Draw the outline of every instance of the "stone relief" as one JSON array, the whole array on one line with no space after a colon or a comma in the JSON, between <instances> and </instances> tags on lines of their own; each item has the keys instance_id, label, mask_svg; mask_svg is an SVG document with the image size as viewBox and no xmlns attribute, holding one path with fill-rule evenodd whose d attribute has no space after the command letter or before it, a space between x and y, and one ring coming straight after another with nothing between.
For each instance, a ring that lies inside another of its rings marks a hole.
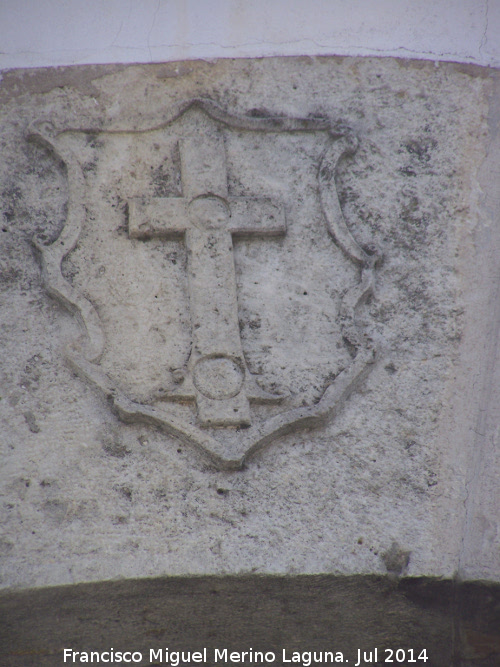
<instances>
[{"instance_id":1,"label":"stone relief","mask_svg":"<svg viewBox=\"0 0 500 667\"><path fill-rule=\"evenodd\" d=\"M42 119L31 125L28 137L49 147L65 166L68 185L67 221L58 239L49 246L33 240L40 253L44 286L78 321L82 335L66 347L64 355L77 373L104 394L112 411L124 423L143 423L204 451L218 469L241 469L256 451L293 430L320 426L330 421L373 366L376 351L357 319L357 309L372 294L378 254L362 249L344 221L335 184L337 164L357 149L357 140L350 128L323 118L233 116L208 99L193 99L171 110L159 125L145 129L124 128L109 130L96 127L56 127ZM312 305L301 306L297 327L278 357L272 353L294 328L294 311L285 304L310 295L298 287L304 274L310 275ZM300 248L300 238L292 238L302 219L308 227L300 230L300 237L312 235L299 258L287 260ZM245 277L245 266L256 274L265 266L265 286ZM275 305L272 285L289 285ZM315 375L314 390L303 392L300 385ZM259 289L262 293L263 313L258 312ZM313 360L312 348L321 350Z\"/></svg>"}]
</instances>

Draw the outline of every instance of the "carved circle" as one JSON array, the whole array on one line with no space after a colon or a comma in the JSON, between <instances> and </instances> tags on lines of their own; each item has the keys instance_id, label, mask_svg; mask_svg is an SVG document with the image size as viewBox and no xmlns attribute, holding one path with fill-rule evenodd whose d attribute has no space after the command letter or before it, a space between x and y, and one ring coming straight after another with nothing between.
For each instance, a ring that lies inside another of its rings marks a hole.
<instances>
[{"instance_id":1,"label":"carved circle","mask_svg":"<svg viewBox=\"0 0 500 667\"><path fill-rule=\"evenodd\" d=\"M196 227L203 230L224 229L227 227L227 221L230 215L229 206L225 200L215 195L204 195L194 199L190 202L188 212L191 223Z\"/></svg>"},{"instance_id":2,"label":"carved circle","mask_svg":"<svg viewBox=\"0 0 500 667\"><path fill-rule=\"evenodd\" d=\"M225 355L203 357L198 360L193 371L193 379L195 386L201 394L211 399L220 400L232 398L238 394L242 388L244 377L244 371L243 366L240 361Z\"/></svg>"}]
</instances>

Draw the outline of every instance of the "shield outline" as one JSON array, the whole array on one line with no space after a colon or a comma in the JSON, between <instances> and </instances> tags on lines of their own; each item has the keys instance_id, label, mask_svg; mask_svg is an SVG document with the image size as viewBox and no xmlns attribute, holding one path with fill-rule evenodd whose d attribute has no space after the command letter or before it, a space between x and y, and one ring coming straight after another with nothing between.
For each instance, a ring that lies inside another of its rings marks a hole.
<instances>
[{"instance_id":1,"label":"shield outline","mask_svg":"<svg viewBox=\"0 0 500 667\"><path fill-rule=\"evenodd\" d=\"M210 99L194 98L173 107L160 124L141 128L109 129L102 127L64 127L56 129L50 121L43 119L35 120L28 129L27 138L48 148L65 164L68 181L68 212L62 231L53 243L46 246L34 237L33 242L40 254L43 283L48 293L76 317L87 340L84 346L73 343L66 347L63 354L75 372L102 392L114 414L124 423L144 423L202 451L219 470L241 470L253 455L274 440L295 430L318 427L332 420L349 396L371 371L376 357L376 348L357 326L355 318L356 309L373 293L375 268L380 257L376 252L369 254L359 245L346 225L338 198L335 180L338 164L345 156L355 154L359 141L349 126L322 118L290 118L282 116L260 117L231 115ZM58 136L71 131L84 133L138 133L164 129L191 109L199 109L215 121L231 129L275 133L298 132L325 132L330 142L321 159L317 177L321 207L331 238L349 260L361 268L360 282L348 289L342 300L339 312L342 336L356 352L351 364L338 375L326 389L319 402L311 406L290 409L241 431L231 449L202 429L184 422L173 415L168 418L156 408L130 400L99 367L98 363L104 349L105 337L94 305L66 280L62 273L62 260L75 248L86 219L86 209L78 194L85 182L85 177L78 161L71 151L58 144Z\"/></svg>"}]
</instances>

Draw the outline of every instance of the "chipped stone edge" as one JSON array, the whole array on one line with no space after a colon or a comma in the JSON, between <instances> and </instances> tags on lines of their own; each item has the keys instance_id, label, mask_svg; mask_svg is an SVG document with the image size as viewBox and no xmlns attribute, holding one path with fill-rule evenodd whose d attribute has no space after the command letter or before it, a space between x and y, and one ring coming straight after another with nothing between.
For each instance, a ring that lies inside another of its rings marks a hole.
<instances>
[{"instance_id":1,"label":"chipped stone edge","mask_svg":"<svg viewBox=\"0 0 500 667\"><path fill-rule=\"evenodd\" d=\"M61 159L67 170L69 197L67 220L59 237L51 245L44 245L35 238L32 242L40 253L43 284L49 293L77 318L85 336L85 342L72 343L66 347L64 354L71 367L83 378L101 391L116 416L125 423L144 423L201 450L218 470L240 470L258 452L277 438L298 429L318 427L333 419L349 396L372 369L377 351L357 327L355 320L356 309L373 293L375 268L380 255L366 253L353 237L345 222L336 190L335 178L339 161L357 150L358 141L350 127L322 118L253 117L231 115L211 100L195 98L175 106L162 122L152 127L108 129L101 127L64 127L57 130L49 120L41 119L34 121L27 130L26 138L44 145ZM361 282L349 289L343 297L340 310L342 336L356 351L353 362L332 381L317 404L284 412L246 430L237 443L237 457L227 457L224 445L204 431L172 416L167 417L153 407L140 404L127 398L97 365L104 351L105 339L98 315L92 304L62 276L62 260L75 248L86 218L86 208L77 193L84 185L83 173L75 156L57 142L58 136L66 132L140 133L165 128L193 107L201 110L211 118L230 128L261 132L327 132L330 142L322 157L318 173L320 201L330 235L348 259L361 267Z\"/></svg>"}]
</instances>

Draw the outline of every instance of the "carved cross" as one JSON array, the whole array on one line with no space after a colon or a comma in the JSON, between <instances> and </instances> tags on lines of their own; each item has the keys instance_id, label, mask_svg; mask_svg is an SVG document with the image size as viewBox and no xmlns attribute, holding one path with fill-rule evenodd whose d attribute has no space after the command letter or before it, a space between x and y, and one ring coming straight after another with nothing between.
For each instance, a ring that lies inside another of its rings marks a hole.
<instances>
[{"instance_id":1,"label":"carved cross","mask_svg":"<svg viewBox=\"0 0 500 667\"><path fill-rule=\"evenodd\" d=\"M264 401L278 398L267 395L254 384L247 368L242 349L238 317L235 269L233 255L233 236L272 236L284 234L286 230L283 210L268 199L237 198L228 196L226 161L223 135L215 122L210 121L205 123L189 136L179 141L181 164L182 197L155 198L148 201L141 199L129 199L129 237L137 239L184 237L188 260L188 283L193 340L187 375L181 389L164 398L195 400L201 426L248 426L250 422L249 398Z\"/></svg>"}]
</instances>

